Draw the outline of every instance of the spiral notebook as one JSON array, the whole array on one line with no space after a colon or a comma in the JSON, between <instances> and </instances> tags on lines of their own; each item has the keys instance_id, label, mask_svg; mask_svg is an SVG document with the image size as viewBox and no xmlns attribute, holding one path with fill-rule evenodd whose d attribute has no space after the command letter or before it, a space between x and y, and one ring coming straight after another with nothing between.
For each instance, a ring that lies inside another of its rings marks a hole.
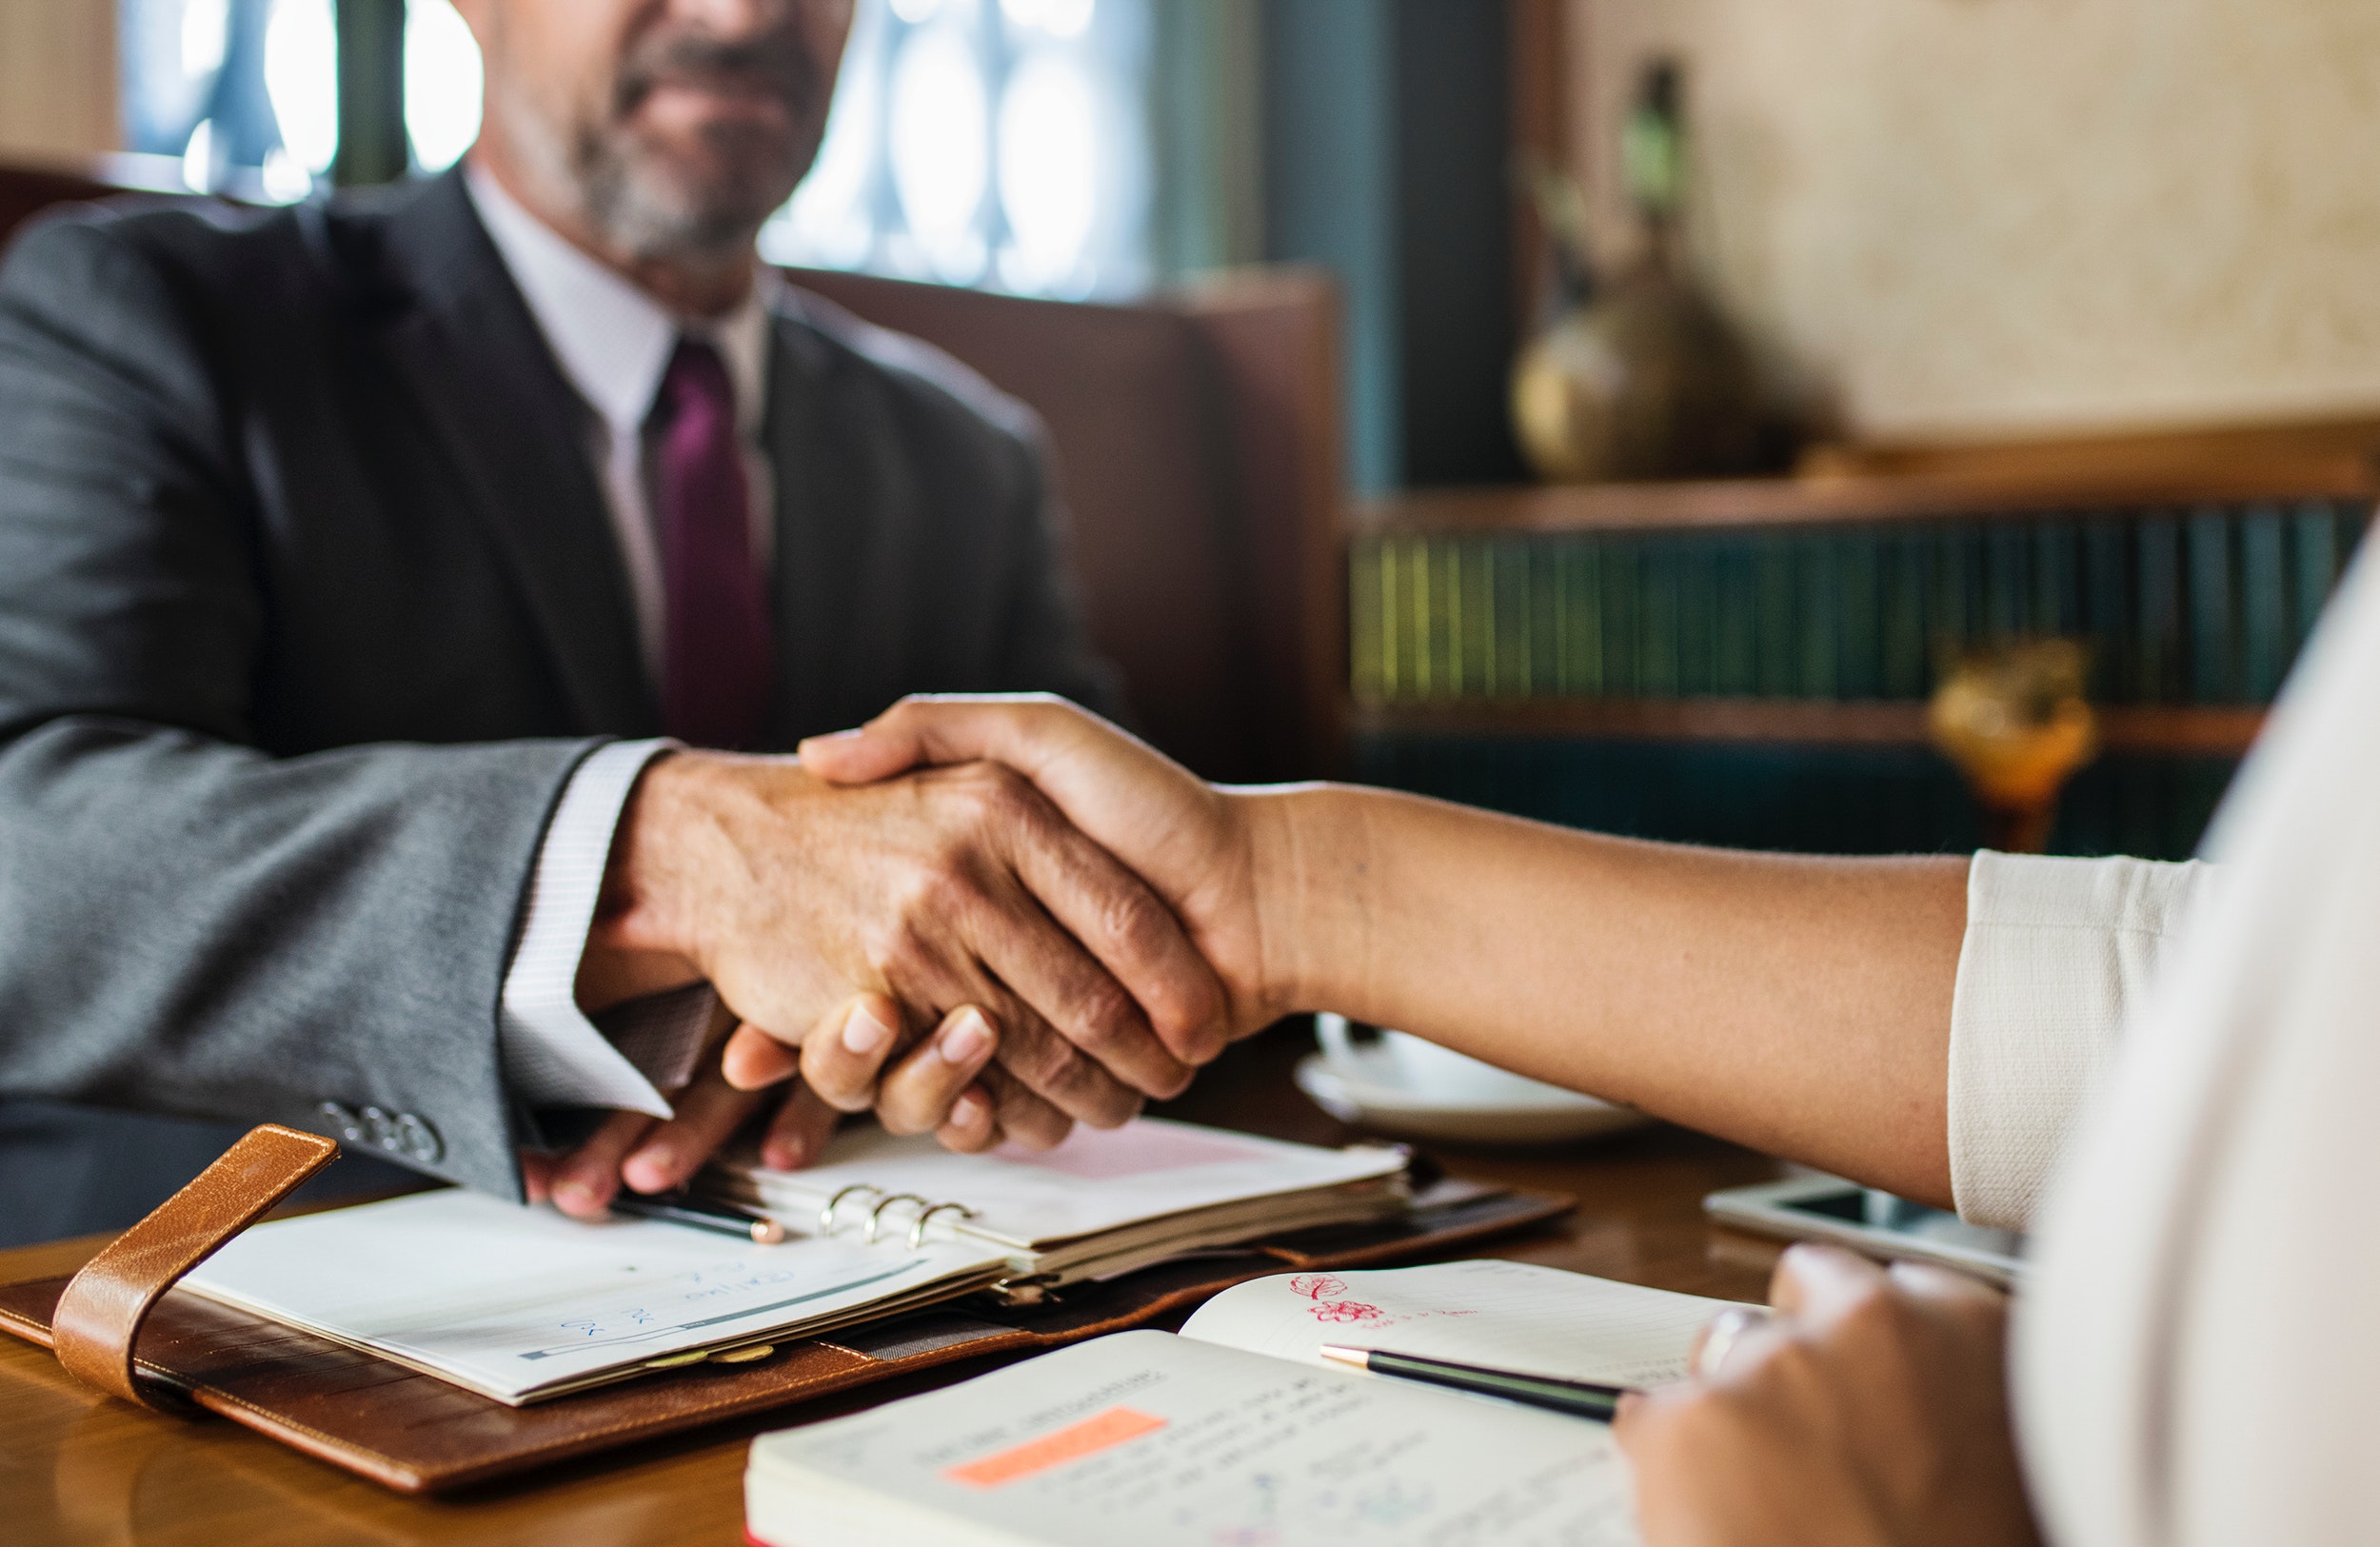
<instances>
[{"instance_id":1,"label":"spiral notebook","mask_svg":"<svg viewBox=\"0 0 2380 1547\"><path fill-rule=\"evenodd\" d=\"M1244 1242L1254 1237L1382 1217L1401 1210L1407 1199L1404 1151L1367 1144L1335 1150L1145 1117L1113 1131L1081 1128L1052 1151L1037 1153L1010 1145L978 1156L951 1155L927 1136L895 1137L872 1126L841 1134L819 1164L798 1171L770 1171L746 1155L712 1166L696 1190L775 1219L791 1231L812 1236L950 1240L999 1254L1009 1268L1001 1282L1009 1297L1030 1299L1034 1290L1119 1275L1189 1252Z\"/></svg>"},{"instance_id":2,"label":"spiral notebook","mask_svg":"<svg viewBox=\"0 0 2380 1547\"><path fill-rule=\"evenodd\" d=\"M188 1292L370 1353L514 1406L704 1359L725 1362L789 1339L809 1338L1001 1286L1023 1299L1045 1286L1308 1225L1375 1220L1404 1206L1402 1153L1367 1147L1335 1151L1146 1119L1109 1133L1083 1130L1054 1150L960 1157L866 1126L840 1135L818 1169L799 1174L726 1169L807 1233L776 1247L647 1220L589 1225L463 1191L443 1191L255 1225L183 1279Z\"/></svg>"}]
</instances>

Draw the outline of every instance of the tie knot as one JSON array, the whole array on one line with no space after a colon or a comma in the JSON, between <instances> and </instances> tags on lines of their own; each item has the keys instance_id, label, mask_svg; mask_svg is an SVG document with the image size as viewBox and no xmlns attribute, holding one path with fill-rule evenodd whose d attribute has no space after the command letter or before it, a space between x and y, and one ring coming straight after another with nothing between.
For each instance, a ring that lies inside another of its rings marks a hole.
<instances>
[{"instance_id":1,"label":"tie knot","mask_svg":"<svg viewBox=\"0 0 2380 1547\"><path fill-rule=\"evenodd\" d=\"M682 336L666 369L662 386L662 398L673 421L694 414L721 414L732 423L735 390L719 349L706 340Z\"/></svg>"}]
</instances>

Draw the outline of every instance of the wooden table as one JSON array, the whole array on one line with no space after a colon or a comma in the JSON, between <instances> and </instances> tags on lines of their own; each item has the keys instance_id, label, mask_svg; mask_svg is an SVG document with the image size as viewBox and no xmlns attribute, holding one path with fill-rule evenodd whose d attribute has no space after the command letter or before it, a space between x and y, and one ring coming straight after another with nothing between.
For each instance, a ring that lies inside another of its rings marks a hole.
<instances>
[{"instance_id":1,"label":"wooden table","mask_svg":"<svg viewBox=\"0 0 2380 1547\"><path fill-rule=\"evenodd\" d=\"M729 1425L557 1468L527 1480L434 1500L397 1496L222 1421L164 1418L80 1388L44 1350L0 1336L0 1539L12 1543L182 1543L259 1547L328 1542L587 1547L655 1543L728 1547L741 1540L741 1477L748 1438L796 1415ZM1441 1148L1432 1151L1454 1174L1576 1194L1580 1207L1558 1224L1491 1245L1488 1253L1687 1292L1760 1299L1776 1248L1708 1226L1697 1204L1707 1190L1774 1178L1775 1161L1698 1136L1658 1128L1600 1143L1523 1153ZM1236 1050L1166 1111L1172 1116L1332 1145L1354 1134L1310 1105L1289 1083L1289 1070L1308 1043L1283 1034L1260 1038ZM71 1271L103 1243L97 1237L0 1252L0 1283ZM838 1413L965 1376L963 1365L843 1402Z\"/></svg>"}]
</instances>

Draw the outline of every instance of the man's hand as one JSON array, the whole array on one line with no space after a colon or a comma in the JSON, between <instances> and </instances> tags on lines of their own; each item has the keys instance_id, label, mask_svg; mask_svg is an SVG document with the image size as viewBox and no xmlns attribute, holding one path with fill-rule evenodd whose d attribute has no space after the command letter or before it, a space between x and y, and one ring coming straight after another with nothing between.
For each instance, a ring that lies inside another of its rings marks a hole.
<instances>
[{"instance_id":1,"label":"man's hand","mask_svg":"<svg viewBox=\"0 0 2380 1547\"><path fill-rule=\"evenodd\" d=\"M1615 1431L1634 1466L1639 1517L1649 1547L2037 1547L2038 1537L2024 1493L2013 1446L2005 1381L2005 1296L1947 1270L1905 1263L1887 1270L1835 1248L1795 1246L1780 1261L1772 1288L1775 1318L1698 1351L1698 1362L1716 1355L1717 1367L1624 1402Z\"/></svg>"},{"instance_id":2,"label":"man's hand","mask_svg":"<svg viewBox=\"0 0 2380 1547\"><path fill-rule=\"evenodd\" d=\"M803 766L823 780L853 785L886 779L921 765L976 765L983 759L1021 773L1073 825L1156 887L1222 981L1224 1030L1239 1037L1269 1023L1292 1006L1274 1002L1265 959L1257 871L1261 807L1236 800L1121 730L1060 698L1035 697L912 697L858 730L805 741L801 749ZM803 1045L803 1077L829 1100L847 1108L865 1103L877 1064L863 1053L823 1041ZM727 1051L731 1070L748 1051L741 1040ZM1188 1060L1202 1064L1220 1044L1207 1043Z\"/></svg>"},{"instance_id":3,"label":"man's hand","mask_svg":"<svg viewBox=\"0 0 2380 1547\"><path fill-rule=\"evenodd\" d=\"M939 769L863 788L835 788L789 760L684 752L656 760L633 794L616 841L582 982L663 979L636 963L683 961L714 985L744 1026L722 1076L746 1085L781 1078L792 1064L783 1044L830 1045L877 1061L902 1052L903 1040L976 1005L999 1027L1000 1061L980 1076L1000 1133L1031 1144L1055 1144L1075 1120L1111 1127L1134 1115L1143 1095L1174 1095L1224 1041L1224 996L1166 903L1015 773L990 765ZM948 1024L906 1055L909 1063L958 1033Z\"/></svg>"}]
</instances>

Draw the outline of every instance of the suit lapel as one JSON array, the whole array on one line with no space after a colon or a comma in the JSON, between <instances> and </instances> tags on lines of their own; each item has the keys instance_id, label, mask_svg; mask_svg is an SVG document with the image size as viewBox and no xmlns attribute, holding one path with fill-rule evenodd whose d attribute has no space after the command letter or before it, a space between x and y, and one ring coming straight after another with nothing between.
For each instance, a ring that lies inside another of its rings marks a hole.
<instances>
[{"instance_id":1,"label":"suit lapel","mask_svg":"<svg viewBox=\"0 0 2380 1547\"><path fill-rule=\"evenodd\" d=\"M832 351L795 316L774 318L766 424L775 487L777 532L774 588L778 643L778 723L771 727L773 744L788 745L801 735L835 729L885 706L911 676L912 591L902 573L910 502L898 496L903 472L853 429L854 407L843 394L865 386L839 378Z\"/></svg>"},{"instance_id":2,"label":"suit lapel","mask_svg":"<svg viewBox=\"0 0 2380 1547\"><path fill-rule=\"evenodd\" d=\"M393 316L381 335L389 359L407 383L520 583L576 716L587 729L632 736L658 733L660 708L640 659L633 601L605 503L586 453L585 409L565 381L496 250L472 211L459 173L448 173L391 216L387 246L415 302Z\"/></svg>"}]
</instances>

